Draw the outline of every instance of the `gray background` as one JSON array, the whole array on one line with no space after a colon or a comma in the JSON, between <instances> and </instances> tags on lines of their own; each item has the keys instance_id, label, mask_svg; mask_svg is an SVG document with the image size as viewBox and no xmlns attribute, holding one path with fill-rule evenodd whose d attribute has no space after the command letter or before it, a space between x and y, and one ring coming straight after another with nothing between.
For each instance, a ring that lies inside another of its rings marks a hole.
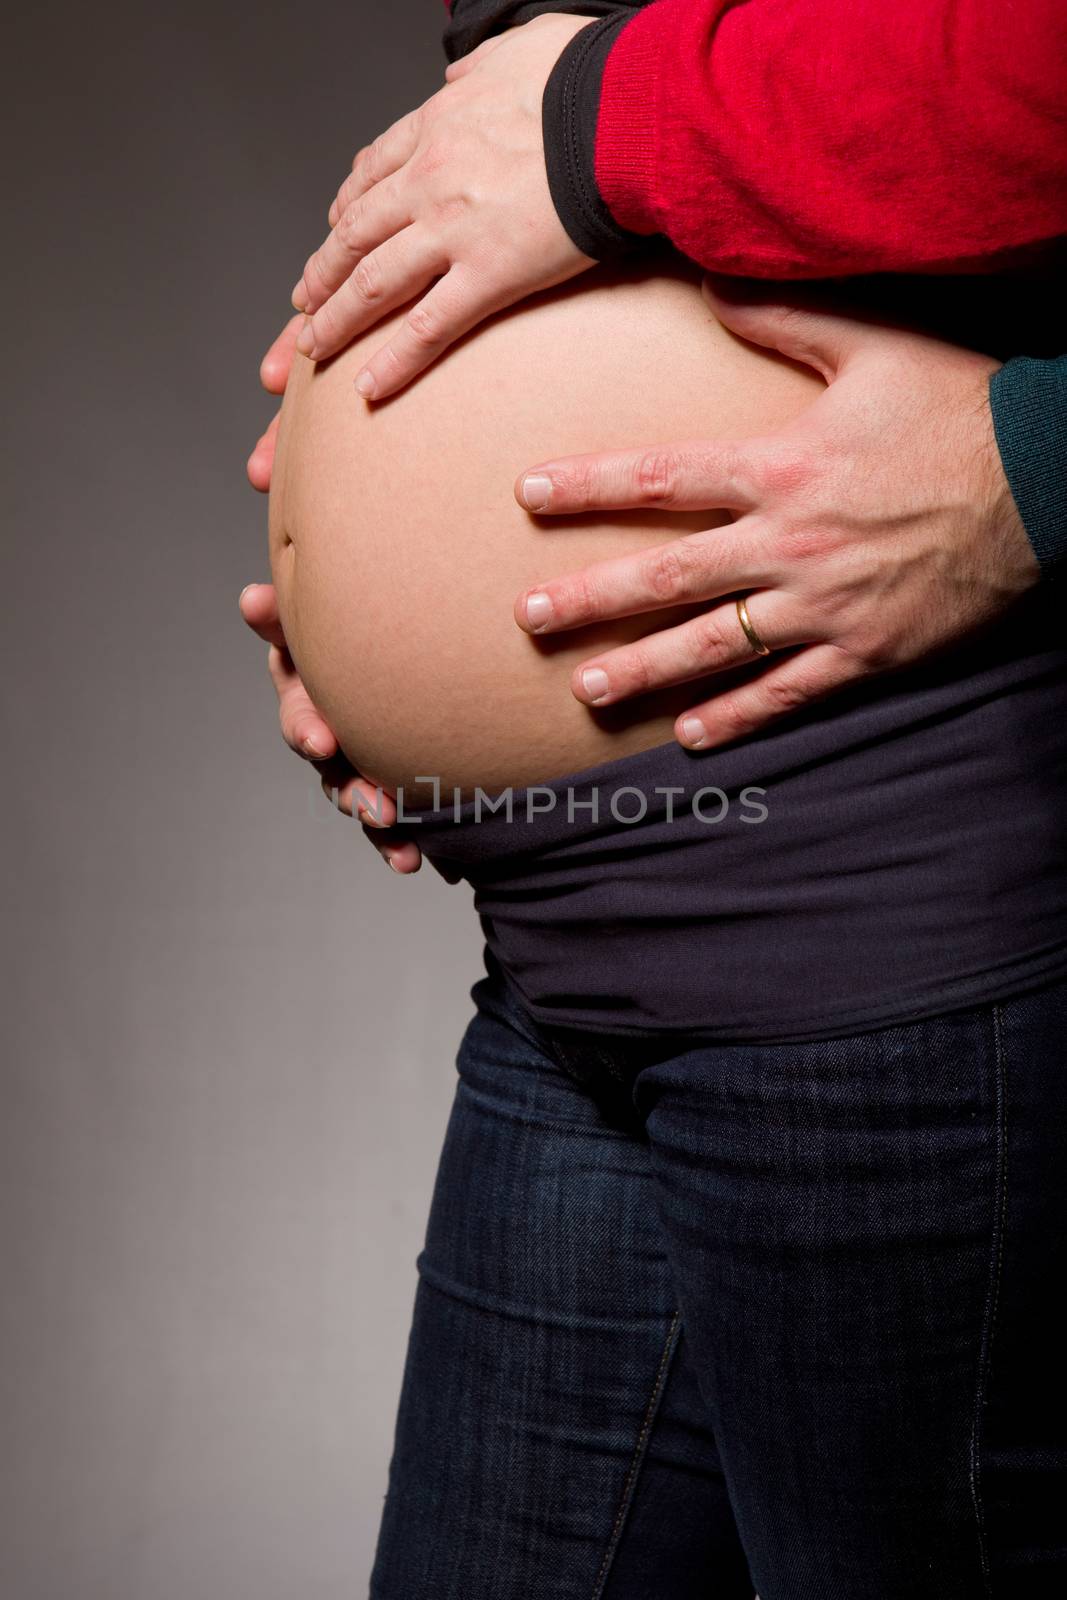
<instances>
[{"instance_id":1,"label":"gray background","mask_svg":"<svg viewBox=\"0 0 1067 1600\"><path fill-rule=\"evenodd\" d=\"M263 647L240 622L235 598L245 582L266 577L265 502L245 485L244 458L271 411L255 372L353 151L439 85L441 1L183 4L21 7L4 25L8 76L3 204L9 412L3 447L3 948L0 952L0 1591L6 1600L325 1600L364 1596L379 1519L419 1248L480 946L467 888L449 888L428 868L410 882L396 879L280 741Z\"/></svg>"}]
</instances>

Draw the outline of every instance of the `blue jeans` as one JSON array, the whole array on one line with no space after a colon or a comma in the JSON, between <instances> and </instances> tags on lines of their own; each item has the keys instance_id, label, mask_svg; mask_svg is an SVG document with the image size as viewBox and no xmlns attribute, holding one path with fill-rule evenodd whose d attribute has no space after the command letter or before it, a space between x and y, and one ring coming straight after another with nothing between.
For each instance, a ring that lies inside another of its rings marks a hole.
<instances>
[{"instance_id":1,"label":"blue jeans","mask_svg":"<svg viewBox=\"0 0 1067 1600\"><path fill-rule=\"evenodd\" d=\"M371 1593L374 1600L749 1600L1023 1600L1067 1592L1067 982L1004 1002L844 1038L809 1044L643 1045L549 1034L529 1018L497 972L474 987L478 1010L459 1049L457 1086L426 1235Z\"/></svg>"}]
</instances>

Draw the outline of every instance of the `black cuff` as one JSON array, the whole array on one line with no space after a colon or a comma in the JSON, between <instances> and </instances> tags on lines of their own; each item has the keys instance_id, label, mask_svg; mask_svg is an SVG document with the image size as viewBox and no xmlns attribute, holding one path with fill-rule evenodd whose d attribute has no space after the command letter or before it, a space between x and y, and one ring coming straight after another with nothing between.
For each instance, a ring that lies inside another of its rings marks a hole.
<instances>
[{"instance_id":1,"label":"black cuff","mask_svg":"<svg viewBox=\"0 0 1067 1600\"><path fill-rule=\"evenodd\" d=\"M1067 571L1067 355L1053 361L1022 357L1011 360L992 375L989 394L997 442L1005 472L1022 522L1046 577L1063 577Z\"/></svg>"},{"instance_id":2,"label":"black cuff","mask_svg":"<svg viewBox=\"0 0 1067 1600\"><path fill-rule=\"evenodd\" d=\"M627 16L633 15L633 0L457 0L443 34L445 54L450 63L469 53L485 40L508 28L523 24L542 14L577 14L605 16L617 13L622 3Z\"/></svg>"},{"instance_id":3,"label":"black cuff","mask_svg":"<svg viewBox=\"0 0 1067 1600\"><path fill-rule=\"evenodd\" d=\"M618 259L649 243L649 237L619 227L601 197L595 180L595 147L602 78L606 59L622 28L633 18L633 10L617 11L612 15L581 29L563 50L547 80L543 100L543 129L547 173L551 195L564 228L578 248L597 262Z\"/></svg>"}]
</instances>

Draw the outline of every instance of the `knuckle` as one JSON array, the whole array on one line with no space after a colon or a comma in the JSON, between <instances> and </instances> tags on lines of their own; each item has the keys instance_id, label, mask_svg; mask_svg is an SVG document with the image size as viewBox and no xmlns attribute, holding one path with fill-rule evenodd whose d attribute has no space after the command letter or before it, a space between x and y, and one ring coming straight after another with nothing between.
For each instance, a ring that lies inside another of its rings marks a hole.
<instances>
[{"instance_id":1,"label":"knuckle","mask_svg":"<svg viewBox=\"0 0 1067 1600\"><path fill-rule=\"evenodd\" d=\"M746 711L742 702L732 695L728 694L719 698L714 704L714 709L726 732L728 740L746 737L756 729L758 722L751 713Z\"/></svg>"},{"instance_id":2,"label":"knuckle","mask_svg":"<svg viewBox=\"0 0 1067 1600\"><path fill-rule=\"evenodd\" d=\"M315 341L317 346L338 336L340 330L336 298L331 294L315 314L312 324Z\"/></svg>"},{"instance_id":3,"label":"knuckle","mask_svg":"<svg viewBox=\"0 0 1067 1600\"><path fill-rule=\"evenodd\" d=\"M573 622L587 621L596 617L598 610L599 591L596 581L588 572L571 575L554 594L555 609L559 616Z\"/></svg>"},{"instance_id":4,"label":"knuckle","mask_svg":"<svg viewBox=\"0 0 1067 1600\"><path fill-rule=\"evenodd\" d=\"M396 347L394 343L390 343L377 353L367 365L379 384L383 381L388 385L401 385L410 379L410 364Z\"/></svg>"},{"instance_id":5,"label":"knuckle","mask_svg":"<svg viewBox=\"0 0 1067 1600\"><path fill-rule=\"evenodd\" d=\"M688 593L691 587L695 569L694 550L679 542L653 549L641 559L641 581L645 592L658 599L665 600L681 598Z\"/></svg>"},{"instance_id":6,"label":"knuckle","mask_svg":"<svg viewBox=\"0 0 1067 1600\"><path fill-rule=\"evenodd\" d=\"M419 152L414 164L416 173L422 176L431 176L444 167L450 158L445 142L439 135L428 138Z\"/></svg>"},{"instance_id":7,"label":"knuckle","mask_svg":"<svg viewBox=\"0 0 1067 1600\"><path fill-rule=\"evenodd\" d=\"M648 646L639 642L630 647L622 664L624 677L631 693L639 694L647 692L655 686L654 661Z\"/></svg>"},{"instance_id":8,"label":"knuckle","mask_svg":"<svg viewBox=\"0 0 1067 1600\"><path fill-rule=\"evenodd\" d=\"M667 546L654 551L643 559L641 576L644 589L657 598L673 598L679 593L682 580L682 567L676 547Z\"/></svg>"},{"instance_id":9,"label":"knuckle","mask_svg":"<svg viewBox=\"0 0 1067 1600\"><path fill-rule=\"evenodd\" d=\"M776 448L768 453L763 464L763 480L765 488L773 493L790 494L805 490L810 484L817 469L815 453L803 444L791 443Z\"/></svg>"},{"instance_id":10,"label":"knuckle","mask_svg":"<svg viewBox=\"0 0 1067 1600\"><path fill-rule=\"evenodd\" d=\"M353 165L353 172L361 181L372 184L377 181L377 174L381 168L383 152L383 137L379 135L358 153Z\"/></svg>"},{"instance_id":11,"label":"knuckle","mask_svg":"<svg viewBox=\"0 0 1067 1600\"><path fill-rule=\"evenodd\" d=\"M763 685L764 694L770 710L776 714L786 714L795 710L808 703L812 696L809 686L801 679L795 676L788 677L769 677Z\"/></svg>"},{"instance_id":12,"label":"knuckle","mask_svg":"<svg viewBox=\"0 0 1067 1600\"><path fill-rule=\"evenodd\" d=\"M463 188L435 200L433 206L434 215L437 223L441 226L453 225L463 219L477 203L477 197L470 188Z\"/></svg>"},{"instance_id":13,"label":"knuckle","mask_svg":"<svg viewBox=\"0 0 1067 1600\"><path fill-rule=\"evenodd\" d=\"M363 302L373 303L381 297L383 290L382 276L380 266L373 254L362 258L356 265L349 280L353 291Z\"/></svg>"},{"instance_id":14,"label":"knuckle","mask_svg":"<svg viewBox=\"0 0 1067 1600\"><path fill-rule=\"evenodd\" d=\"M692 665L699 668L705 667L730 658L735 655L738 641L726 638L722 623L715 613L708 613L693 622L690 633Z\"/></svg>"},{"instance_id":15,"label":"knuckle","mask_svg":"<svg viewBox=\"0 0 1067 1600\"><path fill-rule=\"evenodd\" d=\"M307 261L304 271L304 279L309 286L315 284L320 290L327 288L327 277L321 251L316 251Z\"/></svg>"},{"instance_id":16,"label":"knuckle","mask_svg":"<svg viewBox=\"0 0 1067 1600\"><path fill-rule=\"evenodd\" d=\"M910 642L903 630L889 629L865 641L850 652L842 646L842 653L851 657L853 672L857 670L875 674L890 671L908 661L914 653L908 648Z\"/></svg>"},{"instance_id":17,"label":"knuckle","mask_svg":"<svg viewBox=\"0 0 1067 1600\"><path fill-rule=\"evenodd\" d=\"M406 324L417 345L425 350L433 349L441 340L441 326L438 314L432 307L420 302L407 313Z\"/></svg>"},{"instance_id":18,"label":"knuckle","mask_svg":"<svg viewBox=\"0 0 1067 1600\"><path fill-rule=\"evenodd\" d=\"M664 449L655 449L644 452L634 465L634 485L640 500L648 504L669 505L677 495L677 462L672 452Z\"/></svg>"},{"instance_id":19,"label":"knuckle","mask_svg":"<svg viewBox=\"0 0 1067 1600\"><path fill-rule=\"evenodd\" d=\"M840 681L844 683L889 671L901 664L903 658L895 642L878 641L862 647L839 641L827 640L827 647L834 652L838 663Z\"/></svg>"},{"instance_id":20,"label":"knuckle","mask_svg":"<svg viewBox=\"0 0 1067 1600\"><path fill-rule=\"evenodd\" d=\"M364 215L364 208L359 201L346 205L337 223L336 232L339 241L347 250L357 249Z\"/></svg>"},{"instance_id":21,"label":"knuckle","mask_svg":"<svg viewBox=\"0 0 1067 1600\"><path fill-rule=\"evenodd\" d=\"M576 459L562 467L553 468L552 474L554 505L565 505L576 510L596 503L599 481L598 476L590 463Z\"/></svg>"},{"instance_id":22,"label":"knuckle","mask_svg":"<svg viewBox=\"0 0 1067 1600\"><path fill-rule=\"evenodd\" d=\"M826 523L804 520L784 523L777 531L776 543L781 554L790 562L815 562L824 560L836 550L839 542L836 530Z\"/></svg>"}]
</instances>

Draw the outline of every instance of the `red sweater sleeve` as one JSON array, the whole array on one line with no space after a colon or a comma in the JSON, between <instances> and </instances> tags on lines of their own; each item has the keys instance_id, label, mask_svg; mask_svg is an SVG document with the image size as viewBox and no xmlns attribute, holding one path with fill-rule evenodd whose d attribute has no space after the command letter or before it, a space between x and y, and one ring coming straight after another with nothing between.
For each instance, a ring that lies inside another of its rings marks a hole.
<instances>
[{"instance_id":1,"label":"red sweater sleeve","mask_svg":"<svg viewBox=\"0 0 1067 1600\"><path fill-rule=\"evenodd\" d=\"M683 252L709 269L779 279L868 273L994 270L1010 254L1067 232L1067 7L1062 0L697 0L655 0L614 29L607 56L597 65L595 143L575 189L592 191L618 228L637 235L663 233ZM569 158L581 162L581 140L573 140ZM572 70L570 93L583 94Z\"/></svg>"}]
</instances>

